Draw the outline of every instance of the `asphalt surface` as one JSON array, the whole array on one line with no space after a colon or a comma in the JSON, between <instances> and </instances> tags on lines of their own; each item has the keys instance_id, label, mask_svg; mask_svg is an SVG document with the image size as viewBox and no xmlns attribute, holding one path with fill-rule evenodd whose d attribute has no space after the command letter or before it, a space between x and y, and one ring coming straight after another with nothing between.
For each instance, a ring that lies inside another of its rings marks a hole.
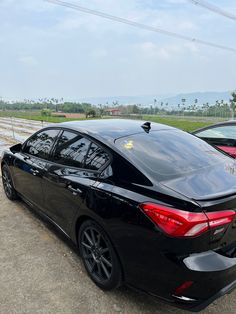
<instances>
[{"instance_id":1,"label":"asphalt surface","mask_svg":"<svg viewBox=\"0 0 236 314\"><path fill-rule=\"evenodd\" d=\"M49 314L70 313L130 313L134 314L145 313L188 313L146 296L124 287L111 292L104 292L95 286L87 276L76 248L51 225L40 217L21 201L11 202L5 196L1 185L0 187L0 303L0 313L7 314L45 313ZM235 313L236 301L236 290L234 292L217 300L201 313Z\"/></svg>"}]
</instances>

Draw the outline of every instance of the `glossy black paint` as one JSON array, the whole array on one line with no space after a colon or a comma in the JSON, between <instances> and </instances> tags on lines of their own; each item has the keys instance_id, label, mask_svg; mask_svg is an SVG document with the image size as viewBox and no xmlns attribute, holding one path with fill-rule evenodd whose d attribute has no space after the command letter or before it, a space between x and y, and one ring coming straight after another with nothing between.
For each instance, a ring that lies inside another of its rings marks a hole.
<instances>
[{"instance_id":1,"label":"glossy black paint","mask_svg":"<svg viewBox=\"0 0 236 314\"><path fill-rule=\"evenodd\" d=\"M221 290L232 283L236 278L236 263L235 256L229 257L228 253L232 247L236 247L236 222L229 226L225 234L219 238L214 238L211 231L205 233L198 237L182 239L168 237L151 222L138 207L140 203L151 202L165 205L192 212L213 211L236 208L236 179L231 157L224 157L231 170L219 166L209 177L204 171L193 177L180 177L178 182L174 181L162 183L148 175L139 165L135 164L120 151L115 144L116 139L133 134L149 134L163 130L175 130L167 126L153 123L148 133L141 127L144 122L124 120L101 120L97 121L73 122L59 124L44 130L58 129L58 136L52 144L47 160L24 153L24 148L27 142L22 147L18 145L5 152L1 164L6 164L10 170L15 188L24 199L36 208L55 224L76 244L79 227L83 221L89 218L94 220L103 227L109 237L120 260L123 272L123 279L126 284L168 301L174 304L191 310L198 309L214 299L214 296L222 294ZM63 130L76 132L96 144L109 155L109 161L97 171L89 169L73 167L56 163L54 157L55 146ZM187 299L179 299L173 296L175 289L184 282L189 280L194 282L193 286L187 290ZM212 257L217 256L212 264ZM199 186L205 187L200 190Z\"/></svg>"}]
</instances>

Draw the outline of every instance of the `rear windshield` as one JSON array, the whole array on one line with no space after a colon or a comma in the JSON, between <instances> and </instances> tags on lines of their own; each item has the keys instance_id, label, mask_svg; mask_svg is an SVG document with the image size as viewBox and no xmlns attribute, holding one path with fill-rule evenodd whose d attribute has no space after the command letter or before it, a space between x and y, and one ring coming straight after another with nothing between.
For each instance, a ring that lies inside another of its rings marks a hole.
<instances>
[{"instance_id":1,"label":"rear windshield","mask_svg":"<svg viewBox=\"0 0 236 314\"><path fill-rule=\"evenodd\" d=\"M122 138L116 140L116 144L121 151L143 169L160 181L177 177L217 165L226 161L230 161L228 157L224 155L202 140L188 133L178 130L162 130L158 131L154 131L149 134L146 133L138 134Z\"/></svg>"}]
</instances>

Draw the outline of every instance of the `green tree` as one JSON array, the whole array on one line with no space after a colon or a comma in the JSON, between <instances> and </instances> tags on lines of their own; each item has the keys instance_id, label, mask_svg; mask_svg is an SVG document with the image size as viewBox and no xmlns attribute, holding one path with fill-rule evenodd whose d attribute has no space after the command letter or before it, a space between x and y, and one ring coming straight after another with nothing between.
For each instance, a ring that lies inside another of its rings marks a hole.
<instances>
[{"instance_id":1,"label":"green tree","mask_svg":"<svg viewBox=\"0 0 236 314\"><path fill-rule=\"evenodd\" d=\"M139 109L137 105L133 105L132 107L132 111L134 114L138 114L139 113Z\"/></svg>"},{"instance_id":2,"label":"green tree","mask_svg":"<svg viewBox=\"0 0 236 314\"><path fill-rule=\"evenodd\" d=\"M49 109L44 109L41 111L41 115L44 116L51 116L51 110Z\"/></svg>"},{"instance_id":3,"label":"green tree","mask_svg":"<svg viewBox=\"0 0 236 314\"><path fill-rule=\"evenodd\" d=\"M92 109L86 112L86 118L92 118L96 117L96 111L93 109Z\"/></svg>"}]
</instances>

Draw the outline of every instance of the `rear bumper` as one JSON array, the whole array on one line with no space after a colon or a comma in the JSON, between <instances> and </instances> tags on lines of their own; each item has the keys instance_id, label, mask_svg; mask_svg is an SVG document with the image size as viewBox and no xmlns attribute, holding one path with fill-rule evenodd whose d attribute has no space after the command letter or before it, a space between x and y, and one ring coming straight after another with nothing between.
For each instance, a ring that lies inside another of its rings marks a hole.
<instances>
[{"instance_id":1,"label":"rear bumper","mask_svg":"<svg viewBox=\"0 0 236 314\"><path fill-rule=\"evenodd\" d=\"M178 259L173 260L166 257L164 267L160 272L160 268L151 273L152 277L153 278L145 276L146 282L146 286L142 285L132 285L133 287L161 300L169 303L175 306L189 311L196 312L201 311L214 301L222 296L231 292L236 288L236 258L231 258L221 255L214 251L208 251L203 253L192 254L182 260ZM183 284L185 281L192 281L194 284L180 295L175 295L176 288Z\"/></svg>"},{"instance_id":2,"label":"rear bumper","mask_svg":"<svg viewBox=\"0 0 236 314\"><path fill-rule=\"evenodd\" d=\"M226 294L230 294L236 287L236 280L222 289L217 293L210 298L202 302L197 305L196 305L191 308L188 309L192 311L193 312L198 312L204 309L205 308L217 299L225 295Z\"/></svg>"},{"instance_id":3,"label":"rear bumper","mask_svg":"<svg viewBox=\"0 0 236 314\"><path fill-rule=\"evenodd\" d=\"M158 296L152 293L145 291L142 290L131 285L128 285L130 288L137 291L148 295L162 302L167 303L176 307L192 312L199 312L203 310L213 302L219 298L227 294L230 294L235 288L236 290L236 281L235 279L232 283L226 286L209 298L204 300L196 300L192 299L192 301L191 301L190 297L188 302L183 300L182 301L175 298L169 299L164 297Z\"/></svg>"},{"instance_id":4,"label":"rear bumper","mask_svg":"<svg viewBox=\"0 0 236 314\"><path fill-rule=\"evenodd\" d=\"M236 257L234 258L230 258L217 253L213 251L210 251L206 252L197 254L193 254L183 260L184 264L186 265L189 270L201 272L211 272L222 271L226 271L226 270L236 266Z\"/></svg>"},{"instance_id":5,"label":"rear bumper","mask_svg":"<svg viewBox=\"0 0 236 314\"><path fill-rule=\"evenodd\" d=\"M196 312L201 311L215 300L223 295L231 293L236 287L236 258L230 258L217 253L213 251L209 251L198 254L193 254L183 260L183 262L187 268L190 276L193 278L194 284L183 296L171 296L176 300L175 302L177 306L183 307L191 311Z\"/></svg>"}]
</instances>

